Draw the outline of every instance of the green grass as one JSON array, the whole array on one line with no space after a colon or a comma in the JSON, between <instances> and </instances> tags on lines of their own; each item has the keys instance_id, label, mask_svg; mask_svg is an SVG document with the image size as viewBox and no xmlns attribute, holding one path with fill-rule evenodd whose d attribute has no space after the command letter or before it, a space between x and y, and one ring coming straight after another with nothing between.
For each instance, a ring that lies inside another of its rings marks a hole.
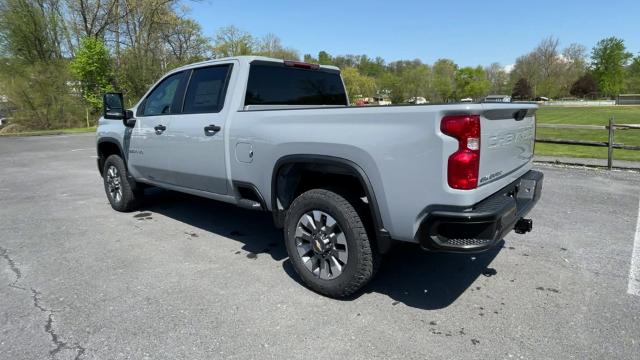
<instances>
[{"instance_id":1,"label":"green grass","mask_svg":"<svg viewBox=\"0 0 640 360\"><path fill-rule=\"evenodd\" d=\"M613 116L616 124L640 124L640 106L606 106L604 107L540 107L537 113L537 123L599 125L607 125L609 117ZM607 159L607 148L572 145L548 144L537 143L536 148L536 154L543 155L569 157L598 158ZM578 140L608 141L608 130L559 129L537 128L537 137ZM631 145L640 145L640 130L616 130L614 142ZM622 150L614 150L614 159L640 161L640 151Z\"/></svg>"},{"instance_id":2,"label":"green grass","mask_svg":"<svg viewBox=\"0 0 640 360\"><path fill-rule=\"evenodd\" d=\"M90 127L88 128L84 127L81 128L72 128L49 130L42 130L14 133L0 134L0 136L34 136L55 135L70 134L87 133L96 132L96 127Z\"/></svg>"}]
</instances>

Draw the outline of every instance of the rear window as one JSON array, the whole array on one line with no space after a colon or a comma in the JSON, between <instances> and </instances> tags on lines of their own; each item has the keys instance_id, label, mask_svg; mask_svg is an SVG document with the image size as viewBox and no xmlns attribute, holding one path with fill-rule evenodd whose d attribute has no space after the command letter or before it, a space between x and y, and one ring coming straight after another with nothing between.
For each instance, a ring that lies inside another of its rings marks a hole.
<instances>
[{"instance_id":1,"label":"rear window","mask_svg":"<svg viewBox=\"0 0 640 360\"><path fill-rule=\"evenodd\" d=\"M280 63L255 63L251 65L245 101L245 105L347 105L347 99L343 84L337 71L325 70L312 70L286 66Z\"/></svg>"}]
</instances>

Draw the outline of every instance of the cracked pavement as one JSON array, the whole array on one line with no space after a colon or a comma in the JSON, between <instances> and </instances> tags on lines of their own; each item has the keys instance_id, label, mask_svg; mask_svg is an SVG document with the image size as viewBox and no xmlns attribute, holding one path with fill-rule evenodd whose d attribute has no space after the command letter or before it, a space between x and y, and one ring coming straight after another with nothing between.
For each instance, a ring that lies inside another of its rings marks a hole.
<instances>
[{"instance_id":1,"label":"cracked pavement","mask_svg":"<svg viewBox=\"0 0 640 360\"><path fill-rule=\"evenodd\" d=\"M288 262L280 231L272 227L269 214L239 209L227 205L166 191L150 190L141 211L125 214L114 212L108 205L95 164L93 135L0 139L0 359L127 359L308 358L310 354L324 358L443 358L537 358L602 358L635 359L640 351L640 297L626 293L640 191L640 173L539 166L546 175L543 198L532 214L535 230L526 236L509 234L501 247L479 255L428 254L412 246L401 246L388 256L376 279L359 295L344 301L326 299L302 287Z\"/></svg>"}]
</instances>

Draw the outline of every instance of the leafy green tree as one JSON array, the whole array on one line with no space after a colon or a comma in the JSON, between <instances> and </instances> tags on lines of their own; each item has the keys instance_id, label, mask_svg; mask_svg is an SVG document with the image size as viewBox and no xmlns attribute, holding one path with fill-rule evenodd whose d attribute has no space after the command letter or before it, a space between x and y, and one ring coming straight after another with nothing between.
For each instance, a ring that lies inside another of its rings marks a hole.
<instances>
[{"instance_id":1,"label":"leafy green tree","mask_svg":"<svg viewBox=\"0 0 640 360\"><path fill-rule=\"evenodd\" d=\"M407 98L406 90L407 90L402 81L401 77L390 71L385 71L377 80L378 87L382 93L383 92L388 94L392 103L396 104L404 102Z\"/></svg>"},{"instance_id":2,"label":"leafy green tree","mask_svg":"<svg viewBox=\"0 0 640 360\"><path fill-rule=\"evenodd\" d=\"M322 65L331 65L333 64L333 60L331 55L325 51L320 51L318 54L318 63Z\"/></svg>"},{"instance_id":3,"label":"leafy green tree","mask_svg":"<svg viewBox=\"0 0 640 360\"><path fill-rule=\"evenodd\" d=\"M403 102L412 97L429 97L431 70L427 65L421 63L406 69L401 73L400 79L402 85L405 89Z\"/></svg>"},{"instance_id":4,"label":"leafy green tree","mask_svg":"<svg viewBox=\"0 0 640 360\"><path fill-rule=\"evenodd\" d=\"M49 1L43 0L39 1L33 0L5 0L0 3L0 43L3 47L4 52L30 63L41 61L49 61L63 58L63 49L61 45L62 38L58 36L64 23L57 12L58 8L54 7Z\"/></svg>"},{"instance_id":5,"label":"leafy green tree","mask_svg":"<svg viewBox=\"0 0 640 360\"><path fill-rule=\"evenodd\" d=\"M636 93L634 94L640 93L640 55L637 55L633 60L629 66L627 70L626 92L631 93Z\"/></svg>"},{"instance_id":6,"label":"leafy green tree","mask_svg":"<svg viewBox=\"0 0 640 360\"><path fill-rule=\"evenodd\" d=\"M80 82L81 93L86 102L89 104L94 112L99 112L102 102L102 94L109 91L113 91L113 87L111 83L112 76L109 53L103 41L93 37L88 37L81 40L80 44L76 52L75 58L71 61L70 66L71 71Z\"/></svg>"},{"instance_id":7,"label":"leafy green tree","mask_svg":"<svg viewBox=\"0 0 640 360\"><path fill-rule=\"evenodd\" d=\"M467 98L477 99L487 94L491 85L488 79L487 81L485 70L480 66L476 67L464 67L457 70L455 76L456 92L456 97L460 99Z\"/></svg>"},{"instance_id":8,"label":"leafy green tree","mask_svg":"<svg viewBox=\"0 0 640 360\"><path fill-rule=\"evenodd\" d=\"M12 122L22 126L27 129L52 129L81 126L85 124L84 113L80 97L75 94L74 87L69 85L69 81L72 77L68 72L68 64L64 61L57 61L25 63L21 60L13 59L4 61L0 67L0 88L2 92L9 100L15 109Z\"/></svg>"},{"instance_id":9,"label":"leafy green tree","mask_svg":"<svg viewBox=\"0 0 640 360\"><path fill-rule=\"evenodd\" d=\"M615 37L610 37L599 41L592 51L592 71L595 79L602 94L611 97L618 95L624 90L625 74L625 66L632 57L631 53L627 52L623 40Z\"/></svg>"},{"instance_id":10,"label":"leafy green tree","mask_svg":"<svg viewBox=\"0 0 640 360\"><path fill-rule=\"evenodd\" d=\"M348 95L350 99L350 102L355 102L356 99L362 97L368 97L373 96L376 92L376 84L374 78L360 74L356 68L350 67L342 69L342 75Z\"/></svg>"},{"instance_id":11,"label":"leafy green tree","mask_svg":"<svg viewBox=\"0 0 640 360\"><path fill-rule=\"evenodd\" d=\"M433 81L434 97L436 101L447 102L453 99L455 90L455 77L458 67L452 60L446 59L440 59L435 62L432 68L433 76Z\"/></svg>"}]
</instances>

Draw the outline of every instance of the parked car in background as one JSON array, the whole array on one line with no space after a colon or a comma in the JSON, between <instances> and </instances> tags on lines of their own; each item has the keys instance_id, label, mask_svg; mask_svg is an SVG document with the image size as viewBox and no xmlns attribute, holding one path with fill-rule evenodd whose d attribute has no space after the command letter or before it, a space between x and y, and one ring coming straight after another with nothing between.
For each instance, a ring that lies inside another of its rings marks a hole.
<instances>
[{"instance_id":1,"label":"parked car in background","mask_svg":"<svg viewBox=\"0 0 640 360\"><path fill-rule=\"evenodd\" d=\"M509 103L512 101L512 97L508 95L487 95L483 100L483 102L488 103Z\"/></svg>"},{"instance_id":2,"label":"parked car in background","mask_svg":"<svg viewBox=\"0 0 640 360\"><path fill-rule=\"evenodd\" d=\"M532 223L524 218L540 198L543 174L532 169L536 104L456 104L417 106L350 107L338 67L248 56L212 60L181 67L167 73L130 111L123 108L122 93L107 93L104 99L104 111L97 130L97 162L107 197L113 209L126 212L137 208L147 184L226 202L245 208L271 212L275 226L284 229L284 242L293 268L308 287L330 297L345 297L359 290L374 276L383 255L398 241L416 243L428 251L477 252L494 247L509 231L530 232Z\"/></svg>"},{"instance_id":3,"label":"parked car in background","mask_svg":"<svg viewBox=\"0 0 640 360\"><path fill-rule=\"evenodd\" d=\"M460 100L460 102L465 103L471 103L475 101L471 98L464 98Z\"/></svg>"},{"instance_id":4,"label":"parked car in background","mask_svg":"<svg viewBox=\"0 0 640 360\"><path fill-rule=\"evenodd\" d=\"M419 105L422 104L426 104L430 103L423 97L411 97L410 99L406 100L406 103Z\"/></svg>"}]
</instances>

